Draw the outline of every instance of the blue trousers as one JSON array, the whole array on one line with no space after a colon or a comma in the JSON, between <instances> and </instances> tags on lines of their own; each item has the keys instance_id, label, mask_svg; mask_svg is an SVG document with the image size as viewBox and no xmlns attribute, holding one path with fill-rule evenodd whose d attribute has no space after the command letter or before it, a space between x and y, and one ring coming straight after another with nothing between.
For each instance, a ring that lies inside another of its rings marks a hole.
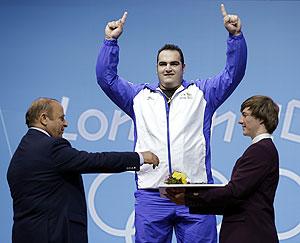
<instances>
[{"instance_id":1,"label":"blue trousers","mask_svg":"<svg viewBox=\"0 0 300 243\"><path fill-rule=\"evenodd\" d=\"M158 191L142 190L137 190L135 193L135 230L136 228L135 239L135 243L171 243L174 227L177 243L217 243L216 217L213 215L206 215L190 214L188 208L184 206L176 204L165 198L161 198Z\"/></svg>"}]
</instances>

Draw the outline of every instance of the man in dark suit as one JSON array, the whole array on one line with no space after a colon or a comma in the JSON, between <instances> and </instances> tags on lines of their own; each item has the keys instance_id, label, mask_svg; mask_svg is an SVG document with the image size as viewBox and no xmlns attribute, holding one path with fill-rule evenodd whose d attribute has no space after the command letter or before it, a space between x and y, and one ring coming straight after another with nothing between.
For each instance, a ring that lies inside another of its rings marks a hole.
<instances>
[{"instance_id":1,"label":"man in dark suit","mask_svg":"<svg viewBox=\"0 0 300 243\"><path fill-rule=\"evenodd\" d=\"M153 168L159 164L158 157L149 151L139 153L133 152L115 152L89 153L85 151L79 151L71 147L70 143L61 137L67 124L62 107L57 100L46 98L40 98L33 102L26 114L26 123L29 129L21 141L11 160L7 173L7 177L13 200L14 220L12 238L12 243L22 243L26 242L35 243L88 243L87 230L87 209L81 173L114 173L126 171L137 171L143 163L152 164Z\"/></svg>"},{"instance_id":2,"label":"man in dark suit","mask_svg":"<svg viewBox=\"0 0 300 243\"><path fill-rule=\"evenodd\" d=\"M220 188L173 190L168 190L168 197L173 201L179 204L184 204L189 207L191 213L197 213L201 214L206 213L223 214L223 217L220 234L220 243L278 243L278 238L275 223L275 219L273 203L279 179L279 159L277 150L270 136L276 128L278 123L278 116L279 108L269 97L263 96L253 96L243 102L241 106L241 117L239 122L242 126L244 135L251 137L252 143L237 161L233 169L230 182L224 187Z\"/></svg>"}]
</instances>

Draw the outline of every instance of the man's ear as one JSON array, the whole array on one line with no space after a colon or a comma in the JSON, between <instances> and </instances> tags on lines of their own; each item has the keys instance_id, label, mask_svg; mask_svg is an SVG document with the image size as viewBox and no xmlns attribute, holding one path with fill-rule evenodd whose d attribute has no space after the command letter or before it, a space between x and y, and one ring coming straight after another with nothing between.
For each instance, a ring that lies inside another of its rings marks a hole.
<instances>
[{"instance_id":1,"label":"man's ear","mask_svg":"<svg viewBox=\"0 0 300 243\"><path fill-rule=\"evenodd\" d=\"M183 64L182 66L183 70L183 74L185 71L185 66L187 65Z\"/></svg>"},{"instance_id":2,"label":"man's ear","mask_svg":"<svg viewBox=\"0 0 300 243\"><path fill-rule=\"evenodd\" d=\"M41 113L40 117L39 118L40 125L41 124L44 126L46 126L48 122L48 117L46 113Z\"/></svg>"}]
</instances>

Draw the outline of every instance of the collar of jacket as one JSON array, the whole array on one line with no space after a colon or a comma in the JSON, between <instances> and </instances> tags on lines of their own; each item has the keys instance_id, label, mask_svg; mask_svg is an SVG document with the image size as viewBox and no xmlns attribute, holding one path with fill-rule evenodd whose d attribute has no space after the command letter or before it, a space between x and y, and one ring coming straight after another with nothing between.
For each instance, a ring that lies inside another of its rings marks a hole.
<instances>
[{"instance_id":1,"label":"collar of jacket","mask_svg":"<svg viewBox=\"0 0 300 243\"><path fill-rule=\"evenodd\" d=\"M156 90L159 86L159 82L155 83L151 83L153 84L146 83L144 88L147 88L154 92L156 91ZM191 85L195 83L193 82L187 82L186 80L182 80L182 81L181 85L185 88L186 88Z\"/></svg>"}]
</instances>

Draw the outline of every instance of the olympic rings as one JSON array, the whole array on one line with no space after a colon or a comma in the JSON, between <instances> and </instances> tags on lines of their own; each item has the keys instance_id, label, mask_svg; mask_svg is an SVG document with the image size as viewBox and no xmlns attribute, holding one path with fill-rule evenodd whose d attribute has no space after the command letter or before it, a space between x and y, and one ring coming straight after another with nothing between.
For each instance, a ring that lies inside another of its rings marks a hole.
<instances>
[{"instance_id":1,"label":"olympic rings","mask_svg":"<svg viewBox=\"0 0 300 243\"><path fill-rule=\"evenodd\" d=\"M115 236L124 237L126 243L133 243L132 238L135 234L134 221L134 211L132 212L127 221L125 229L118 229L110 226L105 223L100 217L97 213L95 206L95 195L97 190L100 186L103 181L112 174L99 174L95 179L91 185L88 195L88 208L91 216L93 220L102 230L111 235ZM285 240L294 237L300 233L300 222L295 227L285 232L278 233L279 240ZM289 170L280 168L280 176L284 176L296 182L300 187L300 176L293 172ZM216 170L212 169L213 176L218 179L222 183L227 184L228 180L226 177ZM218 233L220 230L221 222L217 226Z\"/></svg>"}]
</instances>

